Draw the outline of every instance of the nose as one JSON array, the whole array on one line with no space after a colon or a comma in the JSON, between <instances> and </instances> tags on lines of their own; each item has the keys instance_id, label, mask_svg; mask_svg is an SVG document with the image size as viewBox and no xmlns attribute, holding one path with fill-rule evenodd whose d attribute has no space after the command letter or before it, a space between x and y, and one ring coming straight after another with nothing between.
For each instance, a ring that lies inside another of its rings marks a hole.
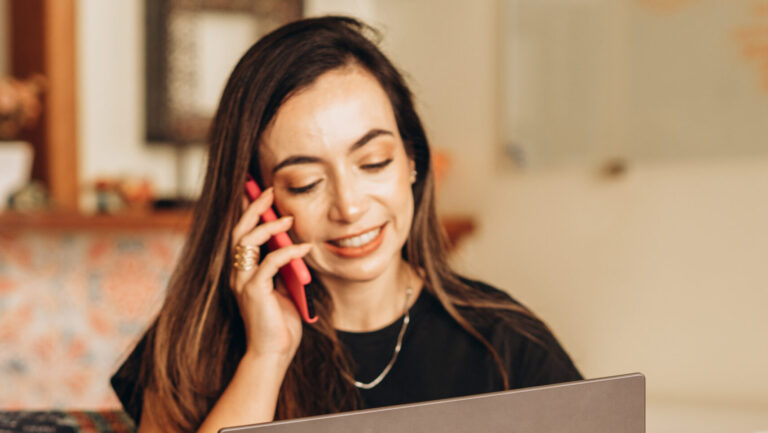
<instances>
[{"instance_id":1,"label":"nose","mask_svg":"<svg viewBox=\"0 0 768 433\"><path fill-rule=\"evenodd\" d=\"M369 205L365 192L360 183L355 181L352 177L340 175L336 177L334 184L334 193L329 211L329 217L332 221L344 223L353 223L357 221L367 212Z\"/></svg>"}]
</instances>

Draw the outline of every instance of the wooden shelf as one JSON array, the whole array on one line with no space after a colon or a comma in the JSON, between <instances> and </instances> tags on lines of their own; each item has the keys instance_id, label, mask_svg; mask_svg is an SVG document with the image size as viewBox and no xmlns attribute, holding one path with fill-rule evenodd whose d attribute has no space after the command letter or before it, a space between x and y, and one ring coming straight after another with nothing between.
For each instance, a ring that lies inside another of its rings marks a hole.
<instances>
[{"instance_id":1,"label":"wooden shelf","mask_svg":"<svg viewBox=\"0 0 768 433\"><path fill-rule=\"evenodd\" d=\"M66 212L40 212L34 213L6 212L0 213L0 232L27 230L72 230L77 231L100 230L125 231L136 230L169 230L183 232L188 230L192 221L192 213L188 210L178 210L174 211L155 211L133 212L111 215L100 214L90 215ZM474 231L475 225L473 218L461 216L443 216L441 221L447 233L452 246Z\"/></svg>"},{"instance_id":2,"label":"wooden shelf","mask_svg":"<svg viewBox=\"0 0 768 433\"><path fill-rule=\"evenodd\" d=\"M88 215L79 213L61 212L28 213L10 212L0 213L0 231L33 230L76 230L80 231L95 230L114 230L119 231L157 229L185 232L189 227L192 220L192 215L190 211L145 211L111 215L100 214Z\"/></svg>"}]
</instances>

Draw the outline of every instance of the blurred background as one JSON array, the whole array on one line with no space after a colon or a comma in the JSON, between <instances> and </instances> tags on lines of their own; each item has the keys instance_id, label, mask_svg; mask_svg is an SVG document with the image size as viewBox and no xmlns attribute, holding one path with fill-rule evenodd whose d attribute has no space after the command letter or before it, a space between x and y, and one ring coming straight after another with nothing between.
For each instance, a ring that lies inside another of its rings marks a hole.
<instances>
[{"instance_id":1,"label":"blurred background","mask_svg":"<svg viewBox=\"0 0 768 433\"><path fill-rule=\"evenodd\" d=\"M408 78L433 147L437 152L439 210L452 240L452 260L462 272L507 290L546 320L587 378L639 371L647 376L648 432L768 432L768 41L768 0L310 0L278 1L0 0L0 337L0 409L97 409L118 407L107 380L157 309L190 220L189 207L200 187L205 160L204 129L235 60L264 32L299 16L341 13L361 18L381 30L381 46Z\"/></svg>"}]
</instances>

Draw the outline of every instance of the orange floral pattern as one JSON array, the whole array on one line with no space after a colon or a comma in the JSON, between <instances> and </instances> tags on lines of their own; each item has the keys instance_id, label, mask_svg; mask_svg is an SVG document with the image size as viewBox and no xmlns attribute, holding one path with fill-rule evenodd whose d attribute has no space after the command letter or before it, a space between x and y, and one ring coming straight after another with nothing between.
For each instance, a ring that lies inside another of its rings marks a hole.
<instances>
[{"instance_id":1,"label":"orange floral pattern","mask_svg":"<svg viewBox=\"0 0 768 433\"><path fill-rule=\"evenodd\" d=\"M0 410L39 409L109 409L121 406L109 385L109 378L125 356L131 343L136 341L161 304L164 290L184 240L183 233L148 230L136 233L105 233L85 231L65 231L5 233L0 230L0 385Z\"/></svg>"}]
</instances>

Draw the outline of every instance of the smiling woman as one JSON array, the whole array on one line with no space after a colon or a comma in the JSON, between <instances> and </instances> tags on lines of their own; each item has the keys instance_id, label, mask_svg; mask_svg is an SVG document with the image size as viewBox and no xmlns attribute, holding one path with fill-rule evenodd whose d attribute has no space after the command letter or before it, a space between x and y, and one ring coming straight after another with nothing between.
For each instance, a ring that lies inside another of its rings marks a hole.
<instances>
[{"instance_id":1,"label":"smiling woman","mask_svg":"<svg viewBox=\"0 0 768 433\"><path fill-rule=\"evenodd\" d=\"M400 252L408 237L413 216L413 200L411 188L416 179L411 175L416 164L406 153L389 100L374 76L358 65L353 64L327 72L308 88L290 98L280 107L275 118L262 135L259 160L264 183L275 187L276 207L280 214L294 216L293 233L297 239L315 246L305 259L321 280L333 280L344 285L377 280L386 287L395 282L401 265ZM369 302L378 306L391 289L331 291L336 298L334 304L339 314L340 303L352 311L362 311L360 302ZM388 310L395 306L383 304L389 308L368 309L367 320L357 327L376 329L389 323L395 317Z\"/></svg>"},{"instance_id":2,"label":"smiling woman","mask_svg":"<svg viewBox=\"0 0 768 433\"><path fill-rule=\"evenodd\" d=\"M435 213L434 182L427 139L402 76L366 35L373 31L351 18L325 17L293 22L264 37L246 52L229 78L211 131L209 167L186 247L171 281L162 310L111 382L127 410L139 424L139 431L216 431L222 427L442 398L581 379L581 375L546 326L535 315L501 291L455 274L447 263L445 241ZM302 323L280 280L275 278L279 268L302 257L311 270L317 323ZM242 189L249 174L264 188L264 193L250 204ZM261 248L271 237L287 231L295 243L271 251ZM255 266L236 266L244 252L262 249ZM273 205L282 218L261 224L259 217Z\"/></svg>"}]
</instances>

